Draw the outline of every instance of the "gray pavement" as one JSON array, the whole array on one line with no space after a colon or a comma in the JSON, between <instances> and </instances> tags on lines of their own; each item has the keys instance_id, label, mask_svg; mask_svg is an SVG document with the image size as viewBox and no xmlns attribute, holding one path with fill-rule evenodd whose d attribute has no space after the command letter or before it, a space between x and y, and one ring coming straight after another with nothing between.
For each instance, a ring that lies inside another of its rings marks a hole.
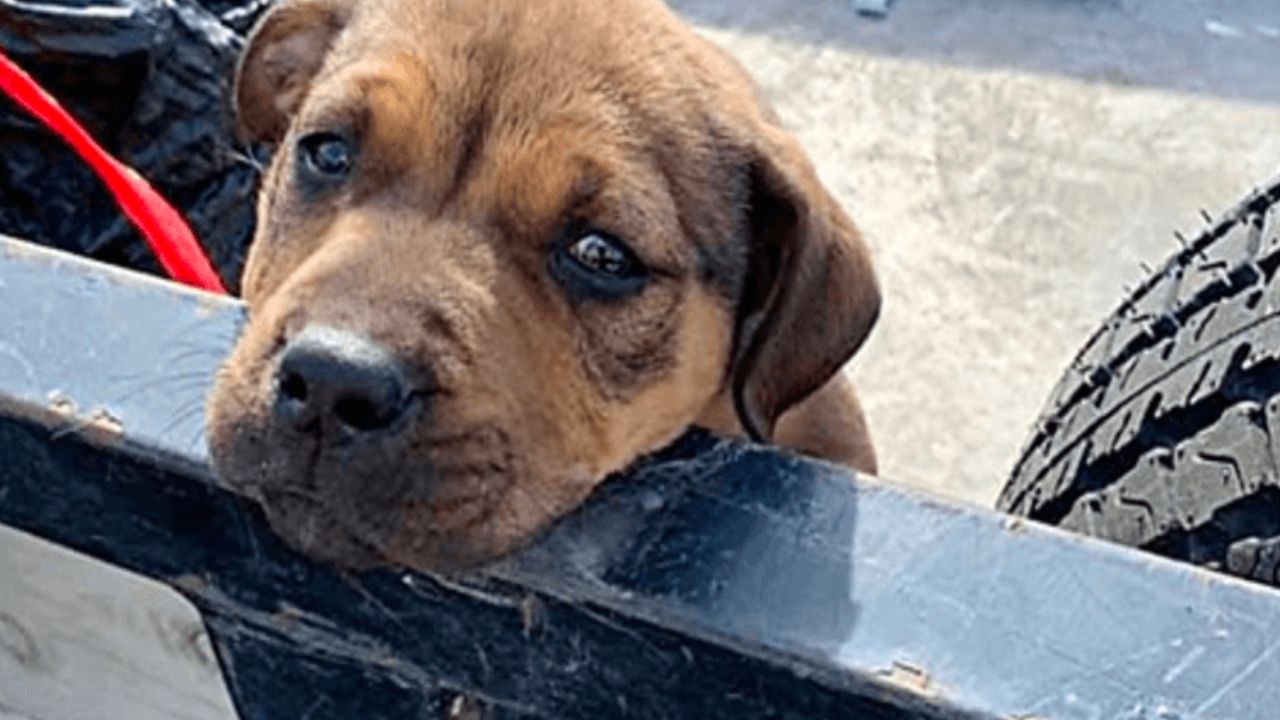
<instances>
[{"instance_id":1,"label":"gray pavement","mask_svg":"<svg viewBox=\"0 0 1280 720\"><path fill-rule=\"evenodd\" d=\"M1174 249L1173 231L1197 229L1201 208L1217 212L1280 168L1280 7L1274 0L896 0L883 21L859 17L849 0L677 0L673 5L746 64L810 151L823 177L865 231L876 252L886 293L886 312L868 347L850 366L866 403L887 479L988 505L999 490L1054 382L1091 331L1142 275L1141 262L1153 265Z\"/></svg>"}]
</instances>

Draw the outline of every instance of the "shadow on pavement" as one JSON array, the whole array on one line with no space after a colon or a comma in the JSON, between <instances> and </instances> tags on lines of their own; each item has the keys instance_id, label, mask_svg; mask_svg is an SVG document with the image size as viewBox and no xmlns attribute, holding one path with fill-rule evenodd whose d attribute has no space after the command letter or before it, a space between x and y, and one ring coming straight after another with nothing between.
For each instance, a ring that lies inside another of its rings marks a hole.
<instances>
[{"instance_id":1,"label":"shadow on pavement","mask_svg":"<svg viewBox=\"0 0 1280 720\"><path fill-rule=\"evenodd\" d=\"M1280 103L1280 74L1273 71L1280 49L1280 6L1270 0L894 0L885 19L872 19L856 14L853 0L757 0L747 3L730 0L670 0L675 9L699 25L834 46L867 53L984 68L1011 68L1125 85L1144 86L1251 102Z\"/></svg>"}]
</instances>

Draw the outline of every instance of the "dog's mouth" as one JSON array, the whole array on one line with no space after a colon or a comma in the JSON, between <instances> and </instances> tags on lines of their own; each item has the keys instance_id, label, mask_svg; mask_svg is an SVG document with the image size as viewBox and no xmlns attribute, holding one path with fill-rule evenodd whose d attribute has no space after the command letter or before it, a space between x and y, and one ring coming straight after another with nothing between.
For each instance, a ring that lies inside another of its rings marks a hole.
<instances>
[{"instance_id":1,"label":"dog's mouth","mask_svg":"<svg viewBox=\"0 0 1280 720\"><path fill-rule=\"evenodd\" d=\"M286 428L274 419L266 397L255 403L235 406L226 403L210 418L211 450L217 475L226 485L261 507L274 532L289 546L309 557L352 571L404 565L434 571L464 570L496 559L532 535L532 529L508 525L512 507L523 494L517 487L526 464L508 422L465 423L449 408L418 409L399 420L400 426L379 438L348 434L326 426L319 432L294 427ZM446 410L454 428L443 432L424 415L439 416Z\"/></svg>"}]
</instances>

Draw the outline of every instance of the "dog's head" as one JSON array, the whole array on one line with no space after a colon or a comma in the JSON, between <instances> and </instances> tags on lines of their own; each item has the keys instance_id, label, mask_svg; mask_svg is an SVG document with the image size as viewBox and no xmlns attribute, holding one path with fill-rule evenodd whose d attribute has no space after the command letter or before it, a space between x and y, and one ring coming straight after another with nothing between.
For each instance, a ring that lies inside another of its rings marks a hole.
<instances>
[{"instance_id":1,"label":"dog's head","mask_svg":"<svg viewBox=\"0 0 1280 720\"><path fill-rule=\"evenodd\" d=\"M780 413L825 383L859 347L877 315L878 292L860 236L738 67L683 25L657 0L292 0L271 11L251 37L236 79L237 118L247 139L276 146L260 197L257 233L242 281L250 322L217 381L208 413L212 454L220 477L262 501L274 526L293 544L343 565L362 566L388 561L425 569L450 569L480 563L511 551L579 503L603 478L682 434L711 404L731 397L747 433L766 441Z\"/></svg>"}]
</instances>

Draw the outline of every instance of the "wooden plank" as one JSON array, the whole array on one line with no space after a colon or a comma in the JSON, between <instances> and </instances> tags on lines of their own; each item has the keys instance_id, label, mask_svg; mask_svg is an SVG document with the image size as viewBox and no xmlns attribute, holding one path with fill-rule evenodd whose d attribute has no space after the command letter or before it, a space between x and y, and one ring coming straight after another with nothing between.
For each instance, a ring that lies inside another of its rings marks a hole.
<instances>
[{"instance_id":1,"label":"wooden plank","mask_svg":"<svg viewBox=\"0 0 1280 720\"><path fill-rule=\"evenodd\" d=\"M0 720L89 720L235 720L236 716L200 616L193 606L168 587L0 525Z\"/></svg>"}]
</instances>

